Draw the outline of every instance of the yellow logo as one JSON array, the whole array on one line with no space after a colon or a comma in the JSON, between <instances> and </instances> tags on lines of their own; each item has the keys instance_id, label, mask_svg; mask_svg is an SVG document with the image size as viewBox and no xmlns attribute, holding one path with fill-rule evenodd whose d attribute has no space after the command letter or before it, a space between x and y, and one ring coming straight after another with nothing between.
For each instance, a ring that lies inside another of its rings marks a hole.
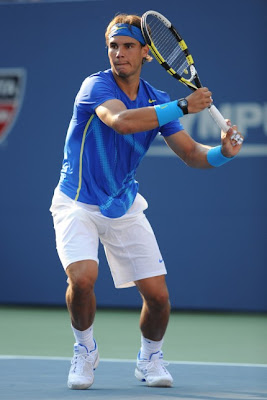
<instances>
[{"instance_id":1,"label":"yellow logo","mask_svg":"<svg viewBox=\"0 0 267 400\"><path fill-rule=\"evenodd\" d=\"M122 26L117 26L115 25L111 28L110 35L114 35L121 29L126 29Z\"/></svg>"},{"instance_id":2,"label":"yellow logo","mask_svg":"<svg viewBox=\"0 0 267 400\"><path fill-rule=\"evenodd\" d=\"M158 100L150 99L149 98L149 103L152 103L157 101Z\"/></svg>"},{"instance_id":3,"label":"yellow logo","mask_svg":"<svg viewBox=\"0 0 267 400\"><path fill-rule=\"evenodd\" d=\"M112 30L111 28L111 33L116 33L118 30L125 29L124 27L119 27L115 26Z\"/></svg>"}]
</instances>

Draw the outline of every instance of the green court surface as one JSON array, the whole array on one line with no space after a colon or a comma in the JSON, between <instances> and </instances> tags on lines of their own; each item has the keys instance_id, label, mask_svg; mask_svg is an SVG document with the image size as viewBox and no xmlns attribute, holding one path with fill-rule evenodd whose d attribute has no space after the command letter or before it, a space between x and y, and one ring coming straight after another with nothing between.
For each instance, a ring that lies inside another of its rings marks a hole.
<instances>
[{"instance_id":1,"label":"green court surface","mask_svg":"<svg viewBox=\"0 0 267 400\"><path fill-rule=\"evenodd\" d=\"M188 312L172 312L168 329L163 347L165 360L172 361L221 362L232 363L267 364L267 314L210 313L196 312L189 313ZM65 357L72 357L73 338L68 313L65 308L20 308L5 306L0 306L0 318L1 322L0 339L0 355L19 355ZM94 326L94 332L99 348L101 358L122 359L135 359L140 346L139 311L133 310L108 310L97 310Z\"/></svg>"}]
</instances>

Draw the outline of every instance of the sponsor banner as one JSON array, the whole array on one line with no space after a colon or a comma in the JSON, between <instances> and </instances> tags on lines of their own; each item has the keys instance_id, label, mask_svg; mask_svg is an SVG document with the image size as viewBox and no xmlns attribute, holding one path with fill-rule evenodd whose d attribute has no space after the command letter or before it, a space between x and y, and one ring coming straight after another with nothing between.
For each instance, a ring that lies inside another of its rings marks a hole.
<instances>
[{"instance_id":1,"label":"sponsor banner","mask_svg":"<svg viewBox=\"0 0 267 400\"><path fill-rule=\"evenodd\" d=\"M231 120L232 124L236 124L240 132L244 135L245 139L242 149L238 156L249 157L267 157L267 103L248 102L240 103L222 103L219 108L222 114ZM220 131L218 127L211 117L208 111L206 110L200 113L187 115L181 119L184 127L188 132L196 141L214 146L219 144L220 140ZM165 144L163 139L159 135L152 145L147 155L152 156L170 157L175 155Z\"/></svg>"},{"instance_id":2,"label":"sponsor banner","mask_svg":"<svg viewBox=\"0 0 267 400\"><path fill-rule=\"evenodd\" d=\"M6 138L10 132L18 116L22 103L24 93L26 73L24 69L18 68L16 69L12 68L0 69L0 144L3 143Z\"/></svg>"}]
</instances>

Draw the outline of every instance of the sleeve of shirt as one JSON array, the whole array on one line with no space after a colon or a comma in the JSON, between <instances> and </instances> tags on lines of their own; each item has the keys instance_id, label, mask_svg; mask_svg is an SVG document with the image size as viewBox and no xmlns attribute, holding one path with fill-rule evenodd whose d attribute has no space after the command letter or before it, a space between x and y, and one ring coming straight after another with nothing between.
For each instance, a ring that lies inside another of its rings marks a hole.
<instances>
[{"instance_id":1,"label":"sleeve of shirt","mask_svg":"<svg viewBox=\"0 0 267 400\"><path fill-rule=\"evenodd\" d=\"M169 136L184 129L183 125L181 124L180 120L174 120L176 121L172 121L160 127L160 134L165 137Z\"/></svg>"},{"instance_id":2,"label":"sleeve of shirt","mask_svg":"<svg viewBox=\"0 0 267 400\"><path fill-rule=\"evenodd\" d=\"M85 79L77 95L76 100L76 105L84 111L86 111L90 113L94 113L95 109L101 104L108 100L116 98L114 92L112 85L105 79L99 75L94 75Z\"/></svg>"}]
</instances>

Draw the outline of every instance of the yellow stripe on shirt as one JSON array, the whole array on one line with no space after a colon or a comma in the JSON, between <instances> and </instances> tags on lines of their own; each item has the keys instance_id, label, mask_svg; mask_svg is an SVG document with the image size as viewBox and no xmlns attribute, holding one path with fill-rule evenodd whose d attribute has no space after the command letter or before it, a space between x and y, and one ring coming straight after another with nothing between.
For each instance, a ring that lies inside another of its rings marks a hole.
<instances>
[{"instance_id":1,"label":"yellow stripe on shirt","mask_svg":"<svg viewBox=\"0 0 267 400\"><path fill-rule=\"evenodd\" d=\"M88 129L91 122L94 116L94 114L92 114L87 123L83 132L83 134L81 146L79 162L79 181L77 191L75 198L75 201L77 201L80 193L82 182L82 163L84 147L85 140Z\"/></svg>"}]
</instances>

